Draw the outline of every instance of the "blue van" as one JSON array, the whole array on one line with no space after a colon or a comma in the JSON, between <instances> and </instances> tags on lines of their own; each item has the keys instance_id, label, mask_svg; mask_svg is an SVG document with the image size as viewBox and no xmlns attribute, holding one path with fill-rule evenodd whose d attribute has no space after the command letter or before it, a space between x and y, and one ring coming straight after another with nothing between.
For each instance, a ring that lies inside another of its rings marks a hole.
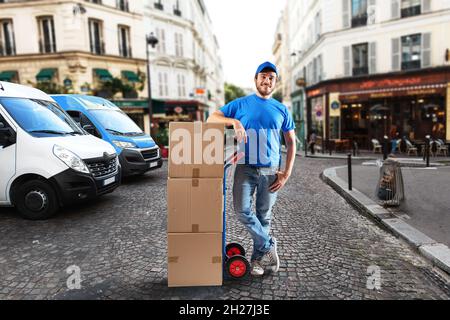
<instances>
[{"instance_id":1,"label":"blue van","mask_svg":"<svg viewBox=\"0 0 450 320\"><path fill-rule=\"evenodd\" d=\"M52 98L87 132L108 142L116 149L122 169L122 176L127 176L143 174L151 170L161 168L163 163L160 150L151 136L145 133L119 108L108 100L98 97L83 95L51 95Z\"/></svg>"}]
</instances>

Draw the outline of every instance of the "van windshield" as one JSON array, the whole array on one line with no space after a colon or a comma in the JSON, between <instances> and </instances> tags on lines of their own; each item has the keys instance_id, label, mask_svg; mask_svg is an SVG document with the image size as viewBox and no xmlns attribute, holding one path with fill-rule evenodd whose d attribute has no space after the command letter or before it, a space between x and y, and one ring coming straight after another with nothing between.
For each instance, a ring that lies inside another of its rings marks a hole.
<instances>
[{"instance_id":1,"label":"van windshield","mask_svg":"<svg viewBox=\"0 0 450 320\"><path fill-rule=\"evenodd\" d=\"M97 110L90 110L90 112L101 124L106 130L115 135L119 135L136 136L144 134L142 130L121 110L103 109Z\"/></svg>"},{"instance_id":2,"label":"van windshield","mask_svg":"<svg viewBox=\"0 0 450 320\"><path fill-rule=\"evenodd\" d=\"M37 137L43 137L67 135L85 135L82 131L70 117L56 104L52 102L32 99L18 98L0 98L0 103L12 117L21 128L30 134Z\"/></svg>"}]
</instances>

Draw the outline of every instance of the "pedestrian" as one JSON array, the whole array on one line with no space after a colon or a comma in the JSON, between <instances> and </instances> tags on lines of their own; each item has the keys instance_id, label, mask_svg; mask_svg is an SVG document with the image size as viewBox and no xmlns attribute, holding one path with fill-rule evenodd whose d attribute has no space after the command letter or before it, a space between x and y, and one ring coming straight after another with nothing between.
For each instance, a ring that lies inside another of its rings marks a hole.
<instances>
[{"instance_id":1,"label":"pedestrian","mask_svg":"<svg viewBox=\"0 0 450 320\"><path fill-rule=\"evenodd\" d=\"M315 146L317 142L317 135L315 130L312 130L309 141L309 147L311 151L311 154L314 155L315 153Z\"/></svg>"},{"instance_id":2,"label":"pedestrian","mask_svg":"<svg viewBox=\"0 0 450 320\"><path fill-rule=\"evenodd\" d=\"M222 123L228 126L233 126L239 145L245 145L245 162L236 166L234 179L233 194L234 209L240 221L249 232L253 240L253 251L251 259L251 275L256 276L262 276L267 265L274 273L279 270L280 262L277 250L277 241L271 234L272 208L276 202L278 193L285 185L291 176L296 155L295 132L295 126L293 119L286 106L272 98L273 93L278 79L277 67L268 61L258 67L254 79L257 90L255 94L234 100L209 117L208 122ZM287 157L285 169L281 172L281 130L286 141ZM255 212L251 212L253 197L256 192ZM276 132L279 136L271 139L268 132ZM268 139L260 139L265 135ZM249 133L256 132L256 136Z\"/></svg>"}]
</instances>

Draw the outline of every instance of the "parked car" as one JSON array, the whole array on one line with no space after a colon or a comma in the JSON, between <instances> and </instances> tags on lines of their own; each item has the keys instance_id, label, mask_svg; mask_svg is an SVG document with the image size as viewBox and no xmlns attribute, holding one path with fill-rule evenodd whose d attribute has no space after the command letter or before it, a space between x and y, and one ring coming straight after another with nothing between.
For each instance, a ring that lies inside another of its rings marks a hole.
<instances>
[{"instance_id":1,"label":"parked car","mask_svg":"<svg viewBox=\"0 0 450 320\"><path fill-rule=\"evenodd\" d=\"M151 136L145 133L119 108L111 102L103 98L84 95L52 95L52 98L56 100L61 107L77 122L79 126L91 134L108 142L114 147L118 155L122 170L122 176L139 175L162 167L163 163L160 149Z\"/></svg>"},{"instance_id":2,"label":"parked car","mask_svg":"<svg viewBox=\"0 0 450 320\"><path fill-rule=\"evenodd\" d=\"M108 143L91 135L79 128L69 115L48 95L37 89L5 82L0 83L0 206L14 206L24 218L34 220L48 219L58 212L60 207L95 198L115 190L120 184L120 167L115 149Z\"/></svg>"}]
</instances>

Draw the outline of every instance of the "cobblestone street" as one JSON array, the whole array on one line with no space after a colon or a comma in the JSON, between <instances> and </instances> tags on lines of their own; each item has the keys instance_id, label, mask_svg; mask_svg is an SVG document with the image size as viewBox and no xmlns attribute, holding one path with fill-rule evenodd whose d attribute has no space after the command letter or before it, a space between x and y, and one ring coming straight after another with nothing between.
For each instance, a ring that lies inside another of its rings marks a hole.
<instances>
[{"instance_id":1,"label":"cobblestone street","mask_svg":"<svg viewBox=\"0 0 450 320\"><path fill-rule=\"evenodd\" d=\"M274 210L273 233L278 240L281 268L279 274L249 279L240 282L226 281L220 288L185 288L175 289L167 287L166 254L166 193L167 167L142 177L127 180L115 193L108 195L93 203L66 209L52 220L40 222L25 221L16 216L12 209L0 208L0 299L449 299L450 290L442 275L406 244L361 215L319 178L321 172L326 168L345 164L340 160L318 160L298 158L293 176L288 185L280 194L278 202ZM247 251L251 251L250 239L233 214L228 210L228 240L242 242ZM68 290L67 283L69 276L67 270L70 266L79 266L81 274L81 290ZM381 270L380 286L378 290L368 290L369 269ZM227 206L231 209L231 195L228 191Z\"/></svg>"}]
</instances>

